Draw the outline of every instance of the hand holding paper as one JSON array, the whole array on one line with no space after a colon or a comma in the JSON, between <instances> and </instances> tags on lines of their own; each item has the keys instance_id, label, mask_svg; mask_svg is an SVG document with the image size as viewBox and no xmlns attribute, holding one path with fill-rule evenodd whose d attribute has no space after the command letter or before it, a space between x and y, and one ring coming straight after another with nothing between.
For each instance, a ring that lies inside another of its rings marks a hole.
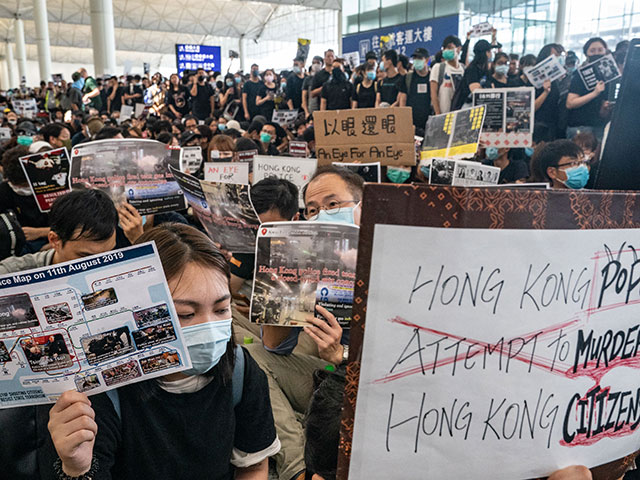
<instances>
[{"instance_id":1,"label":"hand holding paper","mask_svg":"<svg viewBox=\"0 0 640 480\"><path fill-rule=\"evenodd\" d=\"M314 326L304 327L304 331L314 340L318 347L320 358L336 365L342 363L343 353L343 348L340 342L342 335L342 328L338 323L334 315L323 307L317 305L316 309L324 318L324 320L311 316L306 320Z\"/></svg>"}]
</instances>

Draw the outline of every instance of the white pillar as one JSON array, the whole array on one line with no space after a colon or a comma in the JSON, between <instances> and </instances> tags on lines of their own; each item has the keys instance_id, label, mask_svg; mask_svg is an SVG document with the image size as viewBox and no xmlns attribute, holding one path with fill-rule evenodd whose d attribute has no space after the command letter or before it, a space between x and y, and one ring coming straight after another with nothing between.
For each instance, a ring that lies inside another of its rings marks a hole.
<instances>
[{"instance_id":1,"label":"white pillar","mask_svg":"<svg viewBox=\"0 0 640 480\"><path fill-rule=\"evenodd\" d=\"M337 56L341 57L343 52L342 51L342 35L343 25L342 4L342 0L339 0L339 8L336 12L337 16Z\"/></svg>"},{"instance_id":2,"label":"white pillar","mask_svg":"<svg viewBox=\"0 0 640 480\"><path fill-rule=\"evenodd\" d=\"M33 0L34 6L34 17L38 55L40 79L48 82L52 79L50 41L48 25L47 5L46 0Z\"/></svg>"},{"instance_id":3,"label":"white pillar","mask_svg":"<svg viewBox=\"0 0 640 480\"><path fill-rule=\"evenodd\" d=\"M90 0L90 9L95 76L101 76L107 74L116 75L115 36L112 0Z\"/></svg>"},{"instance_id":4,"label":"white pillar","mask_svg":"<svg viewBox=\"0 0 640 480\"><path fill-rule=\"evenodd\" d=\"M0 89L7 90L11 88L9 80L7 65L7 59L5 55L0 58Z\"/></svg>"},{"instance_id":5,"label":"white pillar","mask_svg":"<svg viewBox=\"0 0 640 480\"><path fill-rule=\"evenodd\" d=\"M558 0L557 8L556 23L555 39L555 43L562 44L564 40L566 19L566 14L567 4L566 0Z\"/></svg>"},{"instance_id":6,"label":"white pillar","mask_svg":"<svg viewBox=\"0 0 640 480\"><path fill-rule=\"evenodd\" d=\"M26 82L26 73L27 69L26 60L26 49L24 31L24 24L19 14L16 14L15 26L16 48L16 52L18 65L19 79L19 83Z\"/></svg>"},{"instance_id":7,"label":"white pillar","mask_svg":"<svg viewBox=\"0 0 640 480\"><path fill-rule=\"evenodd\" d=\"M247 73L245 71L245 36L243 33L239 38L239 49L238 54L239 52L240 69L243 73Z\"/></svg>"},{"instance_id":8,"label":"white pillar","mask_svg":"<svg viewBox=\"0 0 640 480\"><path fill-rule=\"evenodd\" d=\"M15 80L15 63L12 45L7 38L5 45L6 59L8 75L8 87L13 89L16 85Z\"/></svg>"}]
</instances>

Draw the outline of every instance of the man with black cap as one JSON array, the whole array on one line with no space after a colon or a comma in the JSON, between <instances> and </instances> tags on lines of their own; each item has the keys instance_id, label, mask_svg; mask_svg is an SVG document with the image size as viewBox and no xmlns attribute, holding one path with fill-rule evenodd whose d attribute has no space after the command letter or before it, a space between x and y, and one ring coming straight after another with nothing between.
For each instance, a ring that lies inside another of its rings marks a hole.
<instances>
[{"instance_id":1,"label":"man with black cap","mask_svg":"<svg viewBox=\"0 0 640 480\"><path fill-rule=\"evenodd\" d=\"M411 57L413 58L413 71L407 73L405 80L407 91L407 100L406 105L412 107L413 121L414 127L420 129L424 129L431 109L431 105L429 89L429 69L428 64L429 52L424 48L420 47L415 49Z\"/></svg>"},{"instance_id":2,"label":"man with black cap","mask_svg":"<svg viewBox=\"0 0 640 480\"><path fill-rule=\"evenodd\" d=\"M490 44L487 40L481 39L474 46L474 59L468 66L465 71L460 87L454 95L451 110L458 110L466 103L471 103L471 93L478 88L487 88L490 75L490 67L493 60L493 54L492 49L498 49L502 47L500 43Z\"/></svg>"},{"instance_id":3,"label":"man with black cap","mask_svg":"<svg viewBox=\"0 0 640 480\"><path fill-rule=\"evenodd\" d=\"M200 143L202 136L198 131L187 130L180 135L180 147L197 146L201 146Z\"/></svg>"}]
</instances>

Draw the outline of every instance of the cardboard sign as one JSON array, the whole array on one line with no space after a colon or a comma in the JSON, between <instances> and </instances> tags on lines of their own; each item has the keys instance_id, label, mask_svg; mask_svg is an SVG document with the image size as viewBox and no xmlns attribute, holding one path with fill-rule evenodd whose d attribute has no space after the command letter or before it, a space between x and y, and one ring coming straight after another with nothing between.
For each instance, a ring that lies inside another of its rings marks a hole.
<instances>
[{"instance_id":1,"label":"cardboard sign","mask_svg":"<svg viewBox=\"0 0 640 480\"><path fill-rule=\"evenodd\" d=\"M533 137L535 106L535 89L531 87L523 87L520 88L478 89L473 92L473 106L485 105L486 112L480 140L485 145L501 148L524 148L532 145Z\"/></svg>"},{"instance_id":2,"label":"cardboard sign","mask_svg":"<svg viewBox=\"0 0 640 480\"><path fill-rule=\"evenodd\" d=\"M563 77L567 74L566 68L562 65L560 63L558 59L555 55L551 55L534 66L524 68L525 74L533 86L537 89L543 87L545 81L549 81L552 82Z\"/></svg>"},{"instance_id":3,"label":"cardboard sign","mask_svg":"<svg viewBox=\"0 0 640 480\"><path fill-rule=\"evenodd\" d=\"M350 224L315 222L277 222L261 224L256 245L256 259L250 315L251 322L284 326L308 326L307 318L314 315L316 304L330 311L341 325L348 326L351 319L359 227Z\"/></svg>"},{"instance_id":4,"label":"cardboard sign","mask_svg":"<svg viewBox=\"0 0 640 480\"><path fill-rule=\"evenodd\" d=\"M421 153L421 160L432 158L463 158L472 157L477 150L486 111L486 107L483 105L469 108L429 117L426 125L424 141Z\"/></svg>"},{"instance_id":5,"label":"cardboard sign","mask_svg":"<svg viewBox=\"0 0 640 480\"><path fill-rule=\"evenodd\" d=\"M294 110L274 110L272 116L272 122L288 128L292 127L295 121L298 116L298 109Z\"/></svg>"},{"instance_id":6,"label":"cardboard sign","mask_svg":"<svg viewBox=\"0 0 640 480\"><path fill-rule=\"evenodd\" d=\"M605 82L605 84L618 79L621 75L613 55L610 53L593 62L582 65L578 68L578 72L587 90L593 90L599 81Z\"/></svg>"},{"instance_id":7,"label":"cardboard sign","mask_svg":"<svg viewBox=\"0 0 640 480\"><path fill-rule=\"evenodd\" d=\"M175 150L169 149L166 145L154 140L134 139L110 139L79 144L72 149L71 174L71 185L72 189L97 188L108 194L116 205L126 201L137 209L141 215L160 213L185 209L186 204L183 192L168 169L172 162Z\"/></svg>"},{"instance_id":8,"label":"cardboard sign","mask_svg":"<svg viewBox=\"0 0 640 480\"><path fill-rule=\"evenodd\" d=\"M226 163L220 162L206 162L204 169L204 181L237 184L249 184L249 163L237 162L230 162Z\"/></svg>"},{"instance_id":9,"label":"cardboard sign","mask_svg":"<svg viewBox=\"0 0 640 480\"><path fill-rule=\"evenodd\" d=\"M485 36L493 34L493 28L494 28L492 24L488 22L483 22L473 26L471 29L471 36L472 38Z\"/></svg>"},{"instance_id":10,"label":"cardboard sign","mask_svg":"<svg viewBox=\"0 0 640 480\"><path fill-rule=\"evenodd\" d=\"M125 120L130 119L134 113L134 106L124 105L122 105L120 111L119 121L121 122Z\"/></svg>"},{"instance_id":11,"label":"cardboard sign","mask_svg":"<svg viewBox=\"0 0 640 480\"><path fill-rule=\"evenodd\" d=\"M253 162L253 184L265 178L274 177L288 180L297 186L299 191L299 200L303 203L302 189L309 181L317 167L317 160L310 158L299 158L272 156L255 155Z\"/></svg>"},{"instance_id":12,"label":"cardboard sign","mask_svg":"<svg viewBox=\"0 0 640 480\"><path fill-rule=\"evenodd\" d=\"M211 239L215 242L221 244L224 249L234 253L253 253L255 249L255 238L260 222L250 199L250 186L245 184L230 184L219 182L206 182L170 167L171 171L182 189L189 205Z\"/></svg>"},{"instance_id":13,"label":"cardboard sign","mask_svg":"<svg viewBox=\"0 0 640 480\"><path fill-rule=\"evenodd\" d=\"M630 206L640 201L637 194L506 189L381 185L367 184L364 191L356 283L338 474L337 479L396 478L398 470L409 478L469 478L526 479L544 477L562 467L575 464L591 467L618 459L638 450L640 414L638 327L640 290L630 288L628 272L637 259L631 240L639 234L640 220ZM624 464L617 462L600 469L601 478L616 478L613 473ZM600 218L610 218L609 230L602 230ZM481 251L468 246L483 245Z\"/></svg>"},{"instance_id":14,"label":"cardboard sign","mask_svg":"<svg viewBox=\"0 0 640 480\"><path fill-rule=\"evenodd\" d=\"M189 147L182 147L180 157L180 170L186 173L195 174L201 166L203 160L202 151L201 147L195 146Z\"/></svg>"},{"instance_id":15,"label":"cardboard sign","mask_svg":"<svg viewBox=\"0 0 640 480\"><path fill-rule=\"evenodd\" d=\"M371 163L342 163L338 162L332 164L335 166L348 169L362 177L365 182L376 183L381 183L381 166L379 162Z\"/></svg>"},{"instance_id":16,"label":"cardboard sign","mask_svg":"<svg viewBox=\"0 0 640 480\"><path fill-rule=\"evenodd\" d=\"M303 141L289 141L289 154L294 157L305 158L307 157L307 150L308 146L307 142Z\"/></svg>"},{"instance_id":17,"label":"cardboard sign","mask_svg":"<svg viewBox=\"0 0 640 480\"><path fill-rule=\"evenodd\" d=\"M412 166L416 164L413 135L414 130L411 109L407 107L389 108L324 111L314 111L314 121L317 163L323 165L335 162L379 162L383 165L392 166Z\"/></svg>"},{"instance_id":18,"label":"cardboard sign","mask_svg":"<svg viewBox=\"0 0 640 480\"><path fill-rule=\"evenodd\" d=\"M490 186L498 184L501 168L486 165L476 162L459 160L443 159L429 159L420 163L422 168L423 165L429 167L429 183L436 185L469 186Z\"/></svg>"},{"instance_id":19,"label":"cardboard sign","mask_svg":"<svg viewBox=\"0 0 640 480\"><path fill-rule=\"evenodd\" d=\"M153 242L0 277L0 360L2 367L0 378L0 408L52 403L65 391L74 390L91 395L129 384L181 371L192 366L182 335L178 318L155 246Z\"/></svg>"},{"instance_id":20,"label":"cardboard sign","mask_svg":"<svg viewBox=\"0 0 640 480\"><path fill-rule=\"evenodd\" d=\"M69 156L66 148L62 148L26 156L19 159L22 168L29 183L30 187L40 211L44 213L49 211L57 198L71 191L69 184L69 175L70 165Z\"/></svg>"}]
</instances>

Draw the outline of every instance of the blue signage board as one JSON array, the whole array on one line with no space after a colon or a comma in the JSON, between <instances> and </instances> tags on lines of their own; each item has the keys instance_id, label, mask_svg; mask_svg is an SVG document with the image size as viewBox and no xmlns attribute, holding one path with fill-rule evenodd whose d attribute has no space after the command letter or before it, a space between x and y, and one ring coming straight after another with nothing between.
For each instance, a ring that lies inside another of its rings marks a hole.
<instances>
[{"instance_id":1,"label":"blue signage board","mask_svg":"<svg viewBox=\"0 0 640 480\"><path fill-rule=\"evenodd\" d=\"M458 35L459 25L459 15L449 16L382 28L343 36L342 43L342 51L346 54L358 51L361 64L367 52L374 51L380 58L380 52L381 37L389 37L386 48L393 48L400 54L411 56L415 49L421 47L427 49L430 55L435 54L441 48L443 40L449 35Z\"/></svg>"},{"instance_id":2,"label":"blue signage board","mask_svg":"<svg viewBox=\"0 0 640 480\"><path fill-rule=\"evenodd\" d=\"M189 44L176 44L176 60L178 73L181 77L185 70L189 70L194 71L198 69L203 69L207 71L221 71L221 46L216 46Z\"/></svg>"}]
</instances>

